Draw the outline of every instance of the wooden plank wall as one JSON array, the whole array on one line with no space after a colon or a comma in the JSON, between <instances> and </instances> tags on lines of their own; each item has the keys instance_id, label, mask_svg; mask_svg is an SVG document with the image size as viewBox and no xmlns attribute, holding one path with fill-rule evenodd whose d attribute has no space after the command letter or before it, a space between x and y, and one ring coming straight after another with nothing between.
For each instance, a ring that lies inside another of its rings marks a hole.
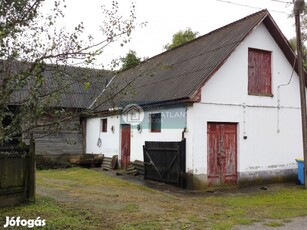
<instances>
[{"instance_id":1,"label":"wooden plank wall","mask_svg":"<svg viewBox=\"0 0 307 230\"><path fill-rule=\"evenodd\" d=\"M82 142L83 144L82 134L80 133L60 132L62 133L55 135L51 135L41 138L36 139L36 148L35 150L38 155L59 154L82 154L83 152L83 147Z\"/></svg>"},{"instance_id":2,"label":"wooden plank wall","mask_svg":"<svg viewBox=\"0 0 307 230\"><path fill-rule=\"evenodd\" d=\"M46 132L46 127L34 128L36 129L32 130L34 136L35 142L35 151L36 155L40 155L63 154L82 154L84 150L84 141L82 127L83 127L78 117L73 120L62 124L62 129L54 133L51 133L47 130ZM42 119L41 123L47 122L51 122L52 118L46 116ZM26 134L24 137L25 142L28 143Z\"/></svg>"},{"instance_id":3,"label":"wooden plank wall","mask_svg":"<svg viewBox=\"0 0 307 230\"><path fill-rule=\"evenodd\" d=\"M7 206L11 204L20 203L24 200L25 173L26 169L26 158L17 157L11 158L5 157L0 156L0 207Z\"/></svg>"},{"instance_id":4,"label":"wooden plank wall","mask_svg":"<svg viewBox=\"0 0 307 230\"><path fill-rule=\"evenodd\" d=\"M33 140L29 149L16 149L15 147L7 148L8 146L3 147L2 145L0 148L0 207L18 204L27 201L35 201L35 160L34 145Z\"/></svg>"}]
</instances>

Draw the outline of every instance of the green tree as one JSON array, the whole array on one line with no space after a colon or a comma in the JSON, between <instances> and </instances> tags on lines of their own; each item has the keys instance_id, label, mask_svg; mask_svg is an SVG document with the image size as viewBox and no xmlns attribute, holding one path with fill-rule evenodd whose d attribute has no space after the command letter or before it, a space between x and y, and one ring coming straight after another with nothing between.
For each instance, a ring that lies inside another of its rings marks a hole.
<instances>
[{"instance_id":1,"label":"green tree","mask_svg":"<svg viewBox=\"0 0 307 230\"><path fill-rule=\"evenodd\" d=\"M304 11L301 18L301 25L302 41L303 43L307 41L307 5L305 5ZM293 17L293 23L294 21L294 17L292 14L291 17Z\"/></svg>"},{"instance_id":2,"label":"green tree","mask_svg":"<svg viewBox=\"0 0 307 230\"><path fill-rule=\"evenodd\" d=\"M198 34L198 32L194 32L190 29L192 28L187 28L187 29L183 31L181 30L174 34L172 39L172 43L170 44L166 44L164 47L164 49L169 50L181 45L196 38Z\"/></svg>"},{"instance_id":3,"label":"green tree","mask_svg":"<svg viewBox=\"0 0 307 230\"><path fill-rule=\"evenodd\" d=\"M302 51L303 61L305 69L307 68L307 48L303 43L302 48L303 50ZM297 52L296 39L297 38L291 38L289 41L290 44L294 51Z\"/></svg>"},{"instance_id":4,"label":"green tree","mask_svg":"<svg viewBox=\"0 0 307 230\"><path fill-rule=\"evenodd\" d=\"M9 141L14 137L30 131L36 127L44 125L54 129L61 126L62 122L79 115L80 111L67 111L59 106L61 98L61 93L69 91L72 79L84 83L85 88L90 87L85 75L79 74L77 79L71 72L67 72L65 66L74 65L90 66L95 60L98 55L102 54L104 48L116 40L123 44L127 43L134 28L135 14L134 5L132 5L129 16L124 17L118 13L119 5L115 0L110 8L102 6L102 14L98 18L97 23L101 24L100 39L96 40L91 36L85 34L85 29L82 22L74 26L74 30L70 32L64 28L59 28L57 23L64 17L65 1L55 0L49 12L42 12L43 5L48 1L40 0L22 0L18 1L2 0L0 4L0 118L0 144ZM47 115L53 117L55 121L45 124L40 124L40 119ZM52 82L44 76L47 72L52 74Z\"/></svg>"},{"instance_id":5,"label":"green tree","mask_svg":"<svg viewBox=\"0 0 307 230\"><path fill-rule=\"evenodd\" d=\"M129 51L126 55L125 57L121 57L120 60L122 62L122 66L121 69L123 70L137 66L141 61L141 58L137 57L136 52L132 50L129 50Z\"/></svg>"}]
</instances>

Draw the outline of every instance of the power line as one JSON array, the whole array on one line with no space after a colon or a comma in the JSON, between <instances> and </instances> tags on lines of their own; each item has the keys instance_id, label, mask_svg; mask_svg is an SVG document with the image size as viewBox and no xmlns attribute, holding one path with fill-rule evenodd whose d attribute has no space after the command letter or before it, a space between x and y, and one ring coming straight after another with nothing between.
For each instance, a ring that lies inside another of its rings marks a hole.
<instances>
[{"instance_id":1,"label":"power line","mask_svg":"<svg viewBox=\"0 0 307 230\"><path fill-rule=\"evenodd\" d=\"M281 0L271 0L269 1L282 3L290 5L294 3L293 2L287 1L286 2Z\"/></svg>"},{"instance_id":2,"label":"power line","mask_svg":"<svg viewBox=\"0 0 307 230\"><path fill-rule=\"evenodd\" d=\"M260 10L263 8L257 7L256 7L244 4L237 3L229 1L223 0L215 0L217 1L230 4L240 6L251 8L256 9L260 9Z\"/></svg>"},{"instance_id":3,"label":"power line","mask_svg":"<svg viewBox=\"0 0 307 230\"><path fill-rule=\"evenodd\" d=\"M251 5L243 4L238 3L226 0L214 0L220 2L234 5L239 6L255 9L260 9L260 10L264 8L252 6ZM269 11L277 13L280 13L290 15L289 13L282 11L273 10L269 9ZM272 1L288 4L292 4L292 2L286 2L279 0L269 0Z\"/></svg>"},{"instance_id":4,"label":"power line","mask_svg":"<svg viewBox=\"0 0 307 230\"><path fill-rule=\"evenodd\" d=\"M284 4L286 4L285 8L286 6L286 8L293 4L293 2L289 1L275 0L271 0L269 1L281 3Z\"/></svg>"},{"instance_id":5,"label":"power line","mask_svg":"<svg viewBox=\"0 0 307 230\"><path fill-rule=\"evenodd\" d=\"M270 1L282 3L288 4L292 4L294 3L289 1L275 0L270 0Z\"/></svg>"}]
</instances>

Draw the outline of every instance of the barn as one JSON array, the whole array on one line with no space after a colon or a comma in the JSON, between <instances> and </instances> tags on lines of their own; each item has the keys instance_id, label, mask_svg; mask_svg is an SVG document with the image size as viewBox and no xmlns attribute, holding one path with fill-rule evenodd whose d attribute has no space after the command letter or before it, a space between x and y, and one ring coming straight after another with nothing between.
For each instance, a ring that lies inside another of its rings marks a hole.
<instances>
[{"instance_id":1,"label":"barn","mask_svg":"<svg viewBox=\"0 0 307 230\"><path fill-rule=\"evenodd\" d=\"M174 173L177 181L184 181L186 188L201 189L213 186L240 185L259 183L276 182L294 179L297 169L295 158L302 157L301 123L300 114L299 81L297 70L296 56L288 42L267 10L262 10L215 30L183 45L155 56L143 62L138 66L116 74L111 82L95 100L91 107L97 114L86 118L86 153L102 153L106 156L118 155L123 168L133 160L147 161L150 170L163 181L172 178ZM179 166L173 171L177 161ZM172 151L179 153L171 155ZM159 164L165 164L159 168ZM161 148L166 150L161 152Z\"/></svg>"},{"instance_id":2,"label":"barn","mask_svg":"<svg viewBox=\"0 0 307 230\"><path fill-rule=\"evenodd\" d=\"M0 63L0 85L4 82L13 81L20 75L25 76L23 82L18 85L10 95L10 99L5 102L4 116L2 122L3 128L11 125L13 116L20 114L20 109L22 105L26 104L31 96L29 92L32 87L38 89L39 99L37 103L37 108L43 108L43 113L36 118L31 117L31 113L22 113L25 114L30 114L28 117L20 119L14 118L16 122L16 133L12 140L8 140L6 144L18 145L22 140L27 144L32 133L36 143L35 148L36 155L82 154L84 151L84 140L83 136L84 132L84 128L81 116L90 105L95 98L100 94L101 90L105 85L110 72L104 70L76 67L64 65L30 63L19 61L6 61L2 60ZM35 84L34 80L36 77L41 79L41 85ZM55 111L59 111L57 115Z\"/></svg>"}]
</instances>

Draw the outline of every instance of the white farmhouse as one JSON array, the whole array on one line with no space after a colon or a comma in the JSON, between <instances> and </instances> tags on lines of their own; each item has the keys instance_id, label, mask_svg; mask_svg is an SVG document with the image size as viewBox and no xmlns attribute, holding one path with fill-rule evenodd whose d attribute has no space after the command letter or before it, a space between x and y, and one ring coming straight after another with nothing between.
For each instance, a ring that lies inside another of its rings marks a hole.
<instances>
[{"instance_id":1,"label":"white farmhouse","mask_svg":"<svg viewBox=\"0 0 307 230\"><path fill-rule=\"evenodd\" d=\"M302 157L301 122L300 114L299 81L297 73L296 57L287 40L280 30L267 10L263 10L213 31L190 42L142 62L139 66L124 71L115 76L105 90L91 107L97 111L97 116L87 118L86 131L86 153L101 153L107 156L118 155L121 163L125 168L130 161L139 160L143 161L143 147L145 141L178 142L185 138L186 142L184 162L187 187L197 189L218 185L257 183L295 179L296 167L295 158ZM122 112L131 108L132 114Z\"/></svg>"}]
</instances>

